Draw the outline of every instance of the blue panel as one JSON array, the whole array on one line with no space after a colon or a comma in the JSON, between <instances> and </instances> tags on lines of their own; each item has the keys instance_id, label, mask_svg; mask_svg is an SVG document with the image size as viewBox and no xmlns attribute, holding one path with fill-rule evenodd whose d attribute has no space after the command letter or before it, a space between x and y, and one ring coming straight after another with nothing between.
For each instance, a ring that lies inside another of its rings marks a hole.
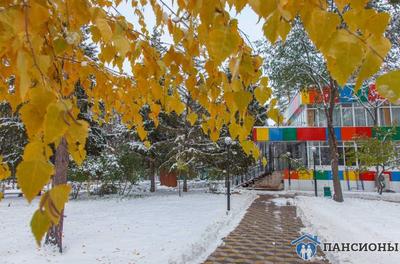
<instances>
[{"instance_id":1,"label":"blue panel","mask_svg":"<svg viewBox=\"0 0 400 264\"><path fill-rule=\"evenodd\" d=\"M400 181L400 172L398 171L394 171L392 172L391 173L391 180L394 181Z\"/></svg>"},{"instance_id":2,"label":"blue panel","mask_svg":"<svg viewBox=\"0 0 400 264\"><path fill-rule=\"evenodd\" d=\"M341 133L341 128L339 127L335 127L334 129L336 138L339 142L340 141L342 140ZM326 136L327 142L329 138L328 133L328 127L326 130Z\"/></svg>"},{"instance_id":3,"label":"blue panel","mask_svg":"<svg viewBox=\"0 0 400 264\"><path fill-rule=\"evenodd\" d=\"M283 139L283 130L280 128L270 128L269 131L269 140L272 141L282 141Z\"/></svg>"},{"instance_id":4,"label":"blue panel","mask_svg":"<svg viewBox=\"0 0 400 264\"><path fill-rule=\"evenodd\" d=\"M354 86L352 85L345 85L344 87L339 89L340 97L340 102L344 103L348 102L352 102L354 101L353 92Z\"/></svg>"},{"instance_id":5,"label":"blue panel","mask_svg":"<svg viewBox=\"0 0 400 264\"><path fill-rule=\"evenodd\" d=\"M325 171L326 176L327 174L328 180L332 180L332 171Z\"/></svg>"}]
</instances>

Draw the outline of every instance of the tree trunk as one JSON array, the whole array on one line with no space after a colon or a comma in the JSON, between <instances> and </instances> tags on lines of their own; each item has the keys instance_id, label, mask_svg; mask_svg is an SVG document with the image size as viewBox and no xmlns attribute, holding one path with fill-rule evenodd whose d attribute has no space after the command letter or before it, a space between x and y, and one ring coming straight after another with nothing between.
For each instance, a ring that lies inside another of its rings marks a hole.
<instances>
[{"instance_id":1,"label":"tree trunk","mask_svg":"<svg viewBox=\"0 0 400 264\"><path fill-rule=\"evenodd\" d=\"M187 176L185 174L183 181L183 192L188 192L187 180Z\"/></svg>"},{"instance_id":2,"label":"tree trunk","mask_svg":"<svg viewBox=\"0 0 400 264\"><path fill-rule=\"evenodd\" d=\"M338 88L336 83L331 80L329 99L329 108L325 110L327 120L328 134L328 138L331 157L332 161L331 162L332 176L333 180L334 194L333 199L338 202L343 202L343 196L340 182L339 173L339 154L337 148L337 140L334 129L333 122L333 117L335 105L335 100L338 95Z\"/></svg>"},{"instance_id":3,"label":"tree trunk","mask_svg":"<svg viewBox=\"0 0 400 264\"><path fill-rule=\"evenodd\" d=\"M155 192L156 190L155 178L155 174L156 170L155 171L154 161L151 161L150 166L150 179L151 181L150 192Z\"/></svg>"},{"instance_id":4,"label":"tree trunk","mask_svg":"<svg viewBox=\"0 0 400 264\"><path fill-rule=\"evenodd\" d=\"M67 172L69 160L69 156L67 147L67 143L65 139L66 138L62 138L60 143L56 150L55 157L55 175L53 176L52 183L53 186L59 185L67 183ZM62 239L63 229L64 209L61 213L60 221L59 221L58 225L52 225L48 231L46 237L45 244L51 244L55 245L59 248L60 254L62 251Z\"/></svg>"}]
</instances>

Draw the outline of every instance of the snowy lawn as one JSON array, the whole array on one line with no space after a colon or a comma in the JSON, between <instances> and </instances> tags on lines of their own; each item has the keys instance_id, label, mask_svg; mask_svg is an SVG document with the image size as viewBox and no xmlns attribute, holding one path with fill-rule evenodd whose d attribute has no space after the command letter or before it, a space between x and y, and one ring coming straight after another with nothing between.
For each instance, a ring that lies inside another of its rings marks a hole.
<instances>
[{"instance_id":1,"label":"snowy lawn","mask_svg":"<svg viewBox=\"0 0 400 264\"><path fill-rule=\"evenodd\" d=\"M70 201L66 208L65 233L64 243L65 249L61 256L54 248L49 247L37 248L30 232L29 222L33 212L37 206L37 199L32 205L28 205L22 198L12 198L4 199L0 204L0 263L5 264L75 263L73 264L102 263L200 263L221 243L221 239L229 233L239 223L247 208L257 195L246 192L232 195L232 212L226 216L226 195L199 193L189 193L179 198L177 194L159 195L145 198L127 199L122 200L117 198L92 200Z\"/></svg>"},{"instance_id":2,"label":"snowy lawn","mask_svg":"<svg viewBox=\"0 0 400 264\"><path fill-rule=\"evenodd\" d=\"M313 197L297 196L295 200L298 209L298 213L306 227L304 232L318 236L322 242L349 243L355 242L362 243L372 243L385 242L400 243L400 203L375 200L368 200L356 198L345 198L344 203L337 203L332 200L320 197L317 198ZM400 252L377 252L335 252L327 253L328 258L334 263L371 263L375 264L386 263L400 263Z\"/></svg>"}]
</instances>

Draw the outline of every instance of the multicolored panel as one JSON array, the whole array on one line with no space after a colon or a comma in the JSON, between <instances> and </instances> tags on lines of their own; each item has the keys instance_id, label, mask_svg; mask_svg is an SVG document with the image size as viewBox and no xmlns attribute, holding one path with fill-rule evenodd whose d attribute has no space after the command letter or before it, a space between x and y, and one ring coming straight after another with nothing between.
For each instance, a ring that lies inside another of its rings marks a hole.
<instances>
[{"instance_id":1,"label":"multicolored panel","mask_svg":"<svg viewBox=\"0 0 400 264\"><path fill-rule=\"evenodd\" d=\"M253 140L258 142L271 141L282 141L286 142L291 141L324 141L328 140L328 129L324 127L255 127L253 130ZM388 130L394 128L386 127L375 128L369 127L336 127L334 129L337 140L342 141L351 141L360 137L368 137L366 138L375 137L380 138L387 133ZM400 140L400 127L395 127L391 139L393 140Z\"/></svg>"},{"instance_id":2,"label":"multicolored panel","mask_svg":"<svg viewBox=\"0 0 400 264\"><path fill-rule=\"evenodd\" d=\"M346 171L338 171L340 180L345 181L355 181L359 180L364 181L375 181L375 172L371 171L361 172L350 170ZM291 180L313 180L313 170L300 170L298 171L294 170L290 170ZM322 171L316 170L316 180L332 180L332 171ZM400 171L392 171L386 173L390 175L390 181L400 181ZM289 172L287 168L284 171L284 180L288 180L289 176Z\"/></svg>"}]
</instances>

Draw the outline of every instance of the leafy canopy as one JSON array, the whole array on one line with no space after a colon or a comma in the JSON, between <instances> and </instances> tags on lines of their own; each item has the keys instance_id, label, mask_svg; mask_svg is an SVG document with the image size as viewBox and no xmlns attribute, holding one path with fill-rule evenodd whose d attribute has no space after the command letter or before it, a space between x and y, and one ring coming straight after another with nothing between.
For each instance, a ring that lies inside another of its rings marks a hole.
<instances>
[{"instance_id":1,"label":"leafy canopy","mask_svg":"<svg viewBox=\"0 0 400 264\"><path fill-rule=\"evenodd\" d=\"M367 0L339 0L333 1L301 0L179 0L175 2L176 12L166 6L164 1L151 0L129 1L140 26L135 26L116 10L122 0L1 0L0 8L0 101L7 100L14 110L19 110L29 138L22 161L17 168L18 181L28 201L49 181L54 172L54 165L48 160L63 137L67 140L69 153L78 165L85 157L85 143L88 133L88 123L77 118L79 111L73 86L79 81L85 91L92 106L93 115L107 120L117 112L126 125L136 129L141 139L147 141L147 134L139 111L147 105L156 124L160 111L181 114L186 110L180 96L180 89L184 89L208 112L200 116L192 115L188 116L190 123L201 122L203 131L216 141L223 126L228 126L231 136L240 141L246 153L258 158L259 152L254 143L248 139L254 120L250 115L247 107L254 97L248 88L258 84L262 75L260 68L262 59L254 54L241 36L237 20L232 19L227 9L232 7L239 13L247 4L265 23L263 28L266 37L274 43L278 38L285 39L295 18L300 18L310 38L324 56L331 75L340 85L344 85L351 75L357 73L357 85L377 71L391 46L383 34L391 16L383 12L379 13L372 9L366 9ZM43 198L39 209L32 220L32 227L38 243L50 223L57 223L70 189L64 186L49 191ZM173 43L163 55L152 45L142 8L149 5L154 12L156 25L172 37ZM100 52L96 60L86 57L81 44L84 27L89 28L92 40L99 48ZM390 73L378 80L378 89L385 89L397 95L400 87L398 73ZM264 78L255 92L256 99L263 104L270 99L271 92ZM282 120L277 109L270 109L269 115L278 121ZM8 177L5 167L0 166L0 178ZM123 64L130 65L129 73L123 72ZM229 66L230 76L226 75L222 66ZM196 67L196 61L204 61L204 67ZM397 100L398 96L391 96L391 100Z\"/></svg>"}]
</instances>

